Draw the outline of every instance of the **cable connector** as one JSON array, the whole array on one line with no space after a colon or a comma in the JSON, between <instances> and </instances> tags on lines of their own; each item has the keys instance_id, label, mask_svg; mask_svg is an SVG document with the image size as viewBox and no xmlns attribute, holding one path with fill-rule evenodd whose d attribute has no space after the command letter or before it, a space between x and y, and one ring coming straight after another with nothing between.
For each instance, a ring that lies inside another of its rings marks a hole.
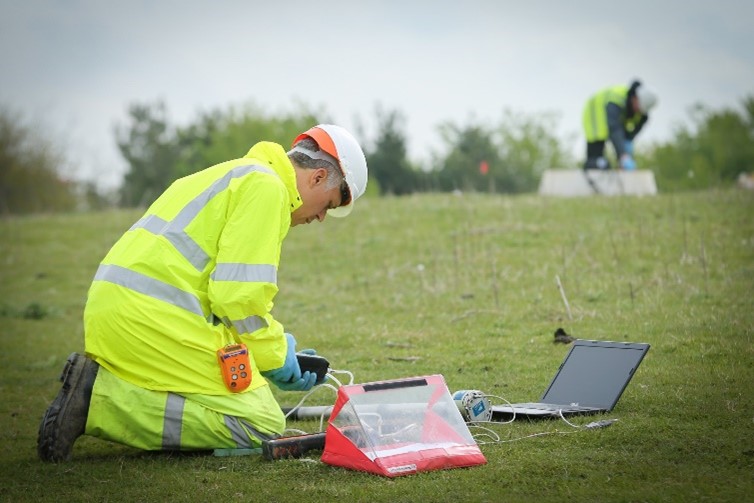
<instances>
[{"instance_id":1,"label":"cable connector","mask_svg":"<svg viewBox=\"0 0 754 503\"><path fill-rule=\"evenodd\" d=\"M602 420L589 423L584 426L585 429L593 429L604 428L609 426L619 420L617 419L605 419L607 420Z\"/></svg>"}]
</instances>

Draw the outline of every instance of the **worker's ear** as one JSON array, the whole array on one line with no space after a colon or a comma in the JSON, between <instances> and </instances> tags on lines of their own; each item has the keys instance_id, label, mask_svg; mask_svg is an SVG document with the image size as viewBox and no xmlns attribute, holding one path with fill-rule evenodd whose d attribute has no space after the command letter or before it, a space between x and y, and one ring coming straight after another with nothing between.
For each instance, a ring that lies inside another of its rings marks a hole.
<instances>
[{"instance_id":1,"label":"worker's ear","mask_svg":"<svg viewBox=\"0 0 754 503\"><path fill-rule=\"evenodd\" d=\"M327 181L328 173L325 168L318 168L313 170L309 178L310 186L312 188L323 184Z\"/></svg>"}]
</instances>

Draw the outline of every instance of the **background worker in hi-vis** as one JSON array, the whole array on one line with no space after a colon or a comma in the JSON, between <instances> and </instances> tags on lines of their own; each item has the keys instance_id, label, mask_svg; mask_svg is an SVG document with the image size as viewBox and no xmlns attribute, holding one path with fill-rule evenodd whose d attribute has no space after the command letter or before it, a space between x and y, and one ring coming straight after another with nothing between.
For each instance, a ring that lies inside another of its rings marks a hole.
<instances>
[{"instance_id":1,"label":"background worker in hi-vis","mask_svg":"<svg viewBox=\"0 0 754 503\"><path fill-rule=\"evenodd\" d=\"M346 217L365 190L368 176L364 153L355 138L342 127L327 124L315 126L297 137L288 153L277 143L259 142L244 157L218 164L174 182L115 244L98 267L84 310L85 355L74 353L68 358L62 376L62 389L45 413L38 432L38 455L45 461L69 460L75 440L84 434L147 450L202 450L222 448L254 448L284 432L285 418L268 385L269 381L284 390L308 390L326 377L301 371L296 355L296 341L270 313L278 289L276 281L282 243L291 226L325 220L326 215Z\"/></svg>"},{"instance_id":2,"label":"background worker in hi-vis","mask_svg":"<svg viewBox=\"0 0 754 503\"><path fill-rule=\"evenodd\" d=\"M587 154L583 169L611 169L611 164L605 156L605 143L609 137L613 145L620 169L629 170L637 169L633 154L633 141L649 119L649 112L657 103L657 95L637 80L628 85L616 85L602 90L590 97L585 106L582 119L587 143Z\"/></svg>"}]
</instances>

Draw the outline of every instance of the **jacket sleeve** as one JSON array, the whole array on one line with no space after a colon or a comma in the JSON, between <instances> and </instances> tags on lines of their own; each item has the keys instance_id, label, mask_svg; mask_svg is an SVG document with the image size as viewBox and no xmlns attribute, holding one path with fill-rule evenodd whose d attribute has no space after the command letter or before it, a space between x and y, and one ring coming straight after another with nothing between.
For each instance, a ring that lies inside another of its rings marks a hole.
<instances>
[{"instance_id":1,"label":"jacket sleeve","mask_svg":"<svg viewBox=\"0 0 754 503\"><path fill-rule=\"evenodd\" d=\"M638 134L649 119L648 115L642 115L641 119L637 124L632 131L626 133L626 138L629 140L633 140Z\"/></svg>"},{"instance_id":2,"label":"jacket sleeve","mask_svg":"<svg viewBox=\"0 0 754 503\"><path fill-rule=\"evenodd\" d=\"M623 109L616 104L611 102L606 105L607 120L609 135L611 141L615 149L616 155L619 160L625 152L625 145L626 135L622 120Z\"/></svg>"},{"instance_id":3,"label":"jacket sleeve","mask_svg":"<svg viewBox=\"0 0 754 503\"><path fill-rule=\"evenodd\" d=\"M271 313L274 298L278 291L277 276L282 241L290 225L290 215L287 191L276 175L258 173L249 176L232 187L225 226L219 238L216 263L208 284L208 295L212 311L232 331L236 332L247 345L260 371L282 367L285 358L286 346L282 325L275 320Z\"/></svg>"}]
</instances>

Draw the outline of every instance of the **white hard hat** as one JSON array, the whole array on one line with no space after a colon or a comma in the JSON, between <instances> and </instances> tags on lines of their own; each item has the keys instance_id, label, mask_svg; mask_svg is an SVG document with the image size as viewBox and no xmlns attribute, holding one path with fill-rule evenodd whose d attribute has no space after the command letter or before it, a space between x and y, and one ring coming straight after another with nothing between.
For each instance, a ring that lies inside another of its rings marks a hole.
<instances>
[{"instance_id":1,"label":"white hard hat","mask_svg":"<svg viewBox=\"0 0 754 503\"><path fill-rule=\"evenodd\" d=\"M654 92L647 88L643 85L639 85L636 89L636 94L638 101L640 111L644 114L647 114L651 108L652 108L656 105L658 100L657 96Z\"/></svg>"},{"instance_id":2,"label":"white hard hat","mask_svg":"<svg viewBox=\"0 0 754 503\"><path fill-rule=\"evenodd\" d=\"M302 133L294 140L293 145L308 137L314 140L320 149L337 159L350 193L348 202L342 206L328 210L328 215L335 217L345 217L352 211L355 200L365 193L368 177L368 170L365 156L357 140L344 128L336 125L320 124Z\"/></svg>"}]
</instances>

